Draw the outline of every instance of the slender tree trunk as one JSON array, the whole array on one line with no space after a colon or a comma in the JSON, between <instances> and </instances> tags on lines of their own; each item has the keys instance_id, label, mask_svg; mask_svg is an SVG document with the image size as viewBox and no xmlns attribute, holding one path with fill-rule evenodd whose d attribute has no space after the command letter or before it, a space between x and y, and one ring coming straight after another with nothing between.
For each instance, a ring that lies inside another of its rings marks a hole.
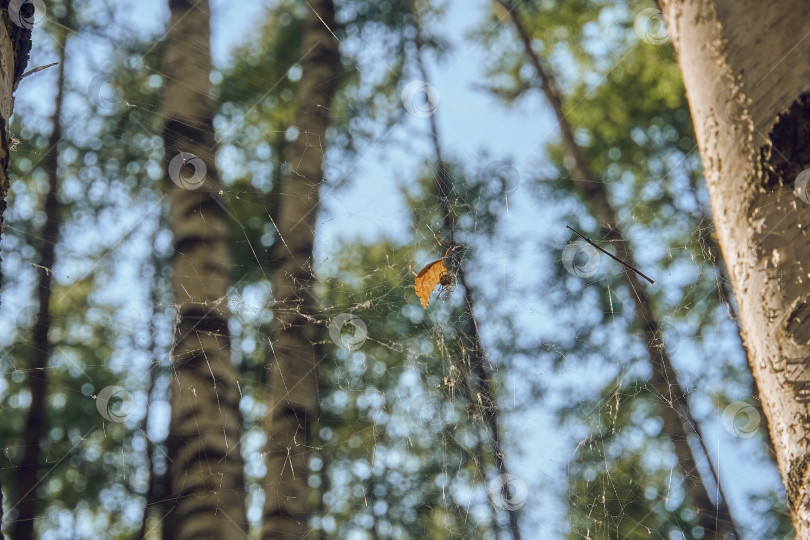
<instances>
[{"instance_id":1,"label":"slender tree trunk","mask_svg":"<svg viewBox=\"0 0 810 540\"><path fill-rule=\"evenodd\" d=\"M326 453L322 452L321 454L322 460L321 470L319 472L320 484L318 492L317 515L321 520L327 514L327 506L324 500L324 496L331 488L331 484L329 474L329 468L331 463ZM322 528L320 528L318 536L318 540L328 540L327 532ZM321 442L320 436L316 442Z\"/></svg>"},{"instance_id":2,"label":"slender tree trunk","mask_svg":"<svg viewBox=\"0 0 810 540\"><path fill-rule=\"evenodd\" d=\"M11 136L9 132L9 124L13 109L14 99L13 95L28 63L28 58L31 45L31 29L19 24L21 20L16 16L13 22L9 12L9 0L0 0L0 11L2 19L0 26L0 96L0 247L2 243L3 221L4 212L7 206L6 197L10 187L8 172L10 157ZM0 263L0 289L3 284L2 265Z\"/></svg>"},{"instance_id":3,"label":"slender tree trunk","mask_svg":"<svg viewBox=\"0 0 810 540\"><path fill-rule=\"evenodd\" d=\"M311 514L308 462L311 449L311 425L317 408L316 361L319 356L316 345L322 329L310 317L314 312L314 290L313 254L314 234L319 207L319 190L324 176L322 170L330 108L336 88L339 58L338 43L330 29L335 29L333 0L309 0L302 31L302 73L297 92L298 107L295 120L299 135L285 150L285 169L280 186L277 225L279 237L274 251L271 280L275 301L270 329L270 356L268 368L268 414L264 423L268 435L264 514L262 539L299 539L305 537L310 527L308 521Z\"/></svg>"},{"instance_id":4,"label":"slender tree trunk","mask_svg":"<svg viewBox=\"0 0 810 540\"><path fill-rule=\"evenodd\" d=\"M164 522L164 539L222 538L227 539L244 538L247 533L243 465L239 448L241 428L238 391L231 362L226 295L230 280L229 225L220 198L221 184L216 171L213 119L214 106L211 98L210 9L208 0L169 0L171 13L164 60L165 86L163 113L165 117L164 140L170 199L170 224L174 241L173 284L177 315L172 359L174 374L171 396L171 416L167 446L169 457L167 483L170 511Z\"/></svg>"},{"instance_id":5,"label":"slender tree trunk","mask_svg":"<svg viewBox=\"0 0 810 540\"><path fill-rule=\"evenodd\" d=\"M145 499L144 511L140 530L137 537L141 540L146 540L149 529L149 518L151 513L160 508L161 494L158 489L158 478L162 479L166 476L157 477L155 473L154 461L155 453L155 443L150 440L148 436L148 420L150 405L155 387L156 374L154 374L154 366L150 372L150 383L147 398L147 406L146 415L142 423L141 428L146 438L147 450L146 460L149 471L149 479L148 488ZM150 348L154 349L154 342Z\"/></svg>"},{"instance_id":6,"label":"slender tree trunk","mask_svg":"<svg viewBox=\"0 0 810 540\"><path fill-rule=\"evenodd\" d=\"M758 2L751 0L660 0L679 61L690 104L720 244L731 275L749 359L759 389L798 538L810 538L810 354L810 254L806 220L808 213L807 169L810 164L810 40L806 39L810 16L805 0Z\"/></svg>"},{"instance_id":7,"label":"slender tree trunk","mask_svg":"<svg viewBox=\"0 0 810 540\"><path fill-rule=\"evenodd\" d=\"M45 222L40 234L41 242L37 293L39 305L32 336L32 348L28 373L31 401L25 424L23 459L18 472L17 486L18 500L16 504L18 514L13 534L14 539L33 539L35 521L39 509L37 489L40 482L38 475L40 468L41 440L45 432L46 416L47 370L52 350L48 335L51 327L50 308L56 245L62 220L61 209L57 198L59 185L57 146L62 137L61 116L64 93L66 31L59 29L57 40L59 59L55 108L52 118L53 127L48 142L48 152L42 162L48 178L48 191L44 201Z\"/></svg>"},{"instance_id":8,"label":"slender tree trunk","mask_svg":"<svg viewBox=\"0 0 810 540\"><path fill-rule=\"evenodd\" d=\"M475 403L473 395L480 396L482 420L489 433L491 454L499 475L509 475L501 442L497 401L492 390L492 380L485 349L481 341L475 311L475 305L471 288L468 284L463 266L459 266L456 277L463 290L466 315L468 327L461 337L464 342L464 348L469 354L467 360L475 382L474 387L468 375L467 381L460 385L465 394L465 399L471 404ZM444 226L448 232L450 245L454 244L455 230L454 216L450 198L452 187L442 155L436 116L432 114L429 118L431 129L431 137L437 162L437 189L439 196L439 205L442 210ZM418 68L424 81L429 83L429 78L422 57L422 35L418 13L412 6L413 19ZM508 511L510 535L515 540L521 540L517 509ZM498 532L497 516L495 516L493 526L497 536ZM480 467L483 480L487 482L484 468ZM504 497L509 486L504 483Z\"/></svg>"},{"instance_id":9,"label":"slender tree trunk","mask_svg":"<svg viewBox=\"0 0 810 540\"><path fill-rule=\"evenodd\" d=\"M148 433L149 417L156 391L157 383L163 372L157 359L158 355L158 347L153 333L150 333L149 343L148 347L152 361L149 374L150 378L147 399L146 413L140 427L146 438L147 451L146 458L149 471L149 479L148 488L145 498L144 512L138 539L146 540L149 530L149 516L156 514L161 517L156 522L161 523L164 512L165 500L164 502L166 474L157 475L155 469L155 459L157 444L150 439ZM160 301L158 290L160 268L165 268L167 261L153 252L151 259L151 266L153 270L150 298L153 308L151 321L154 328L159 327L158 312ZM160 229L156 229L156 233L152 240L151 245L155 246L155 237Z\"/></svg>"},{"instance_id":10,"label":"slender tree trunk","mask_svg":"<svg viewBox=\"0 0 810 540\"><path fill-rule=\"evenodd\" d=\"M692 437L700 438L696 422L691 415L685 392L678 383L676 371L672 365L666 348L662 346L662 328L651 308L651 298L635 273L624 271L623 276L629 290L634 294L636 319L644 334L653 374L649 383L661 401L659 410L663 421L662 431L671 439L680 468L686 480L684 487L691 498L698 514L698 522L710 536L722 538L727 531L739 537L725 500L720 496L715 506L708 497L709 492L699 472L693 449L689 442ZM531 38L520 20L515 8L506 0L498 0L508 12L528 58L534 68L544 95L551 105L560 128L564 147L573 164L570 170L573 184L584 201L588 204L597 220L602 224L604 235L616 249L618 258L633 266L637 266L620 229L604 183L593 175L581 149L575 141L571 127L566 118L559 88L550 70L543 66L542 62L531 46ZM720 479L714 478L715 484Z\"/></svg>"}]
</instances>

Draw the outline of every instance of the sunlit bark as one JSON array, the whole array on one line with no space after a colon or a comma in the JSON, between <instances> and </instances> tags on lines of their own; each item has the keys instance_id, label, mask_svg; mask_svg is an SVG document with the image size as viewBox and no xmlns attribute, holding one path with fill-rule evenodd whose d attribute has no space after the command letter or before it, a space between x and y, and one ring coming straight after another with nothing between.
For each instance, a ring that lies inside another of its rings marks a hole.
<instances>
[{"instance_id":1,"label":"sunlit bark","mask_svg":"<svg viewBox=\"0 0 810 540\"><path fill-rule=\"evenodd\" d=\"M810 164L810 54L810 11L805 1L759 2L752 0L661 0L661 5L678 58L691 109L719 240L739 307L743 337L768 423L798 538L810 538L810 374L807 361L810 351L810 245L807 233L810 200L807 196L807 169Z\"/></svg>"},{"instance_id":2,"label":"sunlit bark","mask_svg":"<svg viewBox=\"0 0 810 540\"><path fill-rule=\"evenodd\" d=\"M0 245L2 247L3 215L7 206L6 199L10 186L7 172L10 160L11 137L9 131L9 122L13 111L14 99L14 93L28 63L28 57L31 46L31 27L16 17L14 22L10 17L16 13L9 13L9 0L1 0L0 5L0 12L2 19L0 26L0 127L0 192ZM3 284L2 267L0 264L0 288Z\"/></svg>"}]
</instances>

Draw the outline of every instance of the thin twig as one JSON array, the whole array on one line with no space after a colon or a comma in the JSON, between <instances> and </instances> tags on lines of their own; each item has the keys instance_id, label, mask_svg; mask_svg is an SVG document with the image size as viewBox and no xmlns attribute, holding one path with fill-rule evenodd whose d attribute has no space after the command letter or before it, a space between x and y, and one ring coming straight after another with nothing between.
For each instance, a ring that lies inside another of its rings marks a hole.
<instances>
[{"instance_id":1,"label":"thin twig","mask_svg":"<svg viewBox=\"0 0 810 540\"><path fill-rule=\"evenodd\" d=\"M622 261L615 256L610 253L597 245L591 240L569 226L565 226L579 236L584 240L597 249L610 257L614 260L621 264L628 269L633 271L645 279L651 284L654 284L654 280L653 280L634 267Z\"/></svg>"},{"instance_id":2,"label":"thin twig","mask_svg":"<svg viewBox=\"0 0 810 540\"><path fill-rule=\"evenodd\" d=\"M55 62L50 64L42 66L37 67L30 70L29 70L22 75L21 74L20 80L30 75L48 68L59 64L59 62Z\"/></svg>"}]
</instances>

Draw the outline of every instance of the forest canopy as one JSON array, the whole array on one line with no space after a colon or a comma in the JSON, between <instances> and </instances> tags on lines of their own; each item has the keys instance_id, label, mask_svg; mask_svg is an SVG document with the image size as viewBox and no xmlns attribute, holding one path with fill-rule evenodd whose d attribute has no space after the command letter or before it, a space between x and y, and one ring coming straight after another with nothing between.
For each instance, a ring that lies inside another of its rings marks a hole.
<instances>
[{"instance_id":1,"label":"forest canopy","mask_svg":"<svg viewBox=\"0 0 810 540\"><path fill-rule=\"evenodd\" d=\"M741 317L717 236L690 108L672 39L659 6L648 0L276 0L272 2L37 0L4 3L4 25L30 40L30 55L17 79L8 130L8 187L0 247L3 280L0 301L0 473L3 533L10 538L263 538L430 539L793 538L793 524L766 418L741 337ZM747 117L737 99L719 96L724 126L731 130Z\"/></svg>"}]
</instances>

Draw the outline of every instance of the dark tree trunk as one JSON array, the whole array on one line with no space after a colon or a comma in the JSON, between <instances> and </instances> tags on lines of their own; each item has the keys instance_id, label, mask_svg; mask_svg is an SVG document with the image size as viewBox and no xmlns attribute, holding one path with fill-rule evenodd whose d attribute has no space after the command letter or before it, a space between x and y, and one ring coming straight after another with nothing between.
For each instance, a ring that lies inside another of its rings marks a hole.
<instances>
[{"instance_id":1,"label":"dark tree trunk","mask_svg":"<svg viewBox=\"0 0 810 540\"><path fill-rule=\"evenodd\" d=\"M330 108L336 90L339 61L338 43L331 30L335 27L333 0L309 0L302 31L302 73L297 92L297 110L295 120L299 135L285 150L285 168L279 189L279 205L276 223L279 236L273 254L271 282L275 300L270 331L268 414L265 425L268 436L264 515L262 534L263 540L304 538L309 528L308 520L311 513L308 460L311 452L311 426L317 407L316 365L319 355L316 344L323 329L310 318L314 311L314 293L313 250L315 226L320 205L319 192L323 179L323 163Z\"/></svg>"},{"instance_id":2,"label":"dark tree trunk","mask_svg":"<svg viewBox=\"0 0 810 540\"><path fill-rule=\"evenodd\" d=\"M58 198L59 179L57 174L58 162L57 146L62 137L61 114L63 104L67 32L60 29L57 41L59 59L57 83L56 104L52 119L53 128L48 141L48 150L42 164L48 178L48 189L44 204L45 222L39 236L41 240L40 257L37 269L39 273L37 290L39 307L33 329L31 357L27 370L31 400L25 424L23 459L18 472L17 485L18 498L16 508L18 513L13 533L15 539L33 539L35 522L39 509L37 490L41 480L39 478L42 440L46 425L47 368L53 349L48 337L51 327L50 304L53 282L53 270L55 259L55 249L62 220L61 210Z\"/></svg>"},{"instance_id":3,"label":"dark tree trunk","mask_svg":"<svg viewBox=\"0 0 810 540\"><path fill-rule=\"evenodd\" d=\"M247 534L243 464L239 448L241 429L238 388L232 363L226 295L230 280L229 224L220 197L221 184L215 166L214 105L211 97L210 8L208 0L169 0L171 13L164 60L165 92L163 104L165 159L170 200L170 226L173 234L174 254L172 263L174 296L177 308L177 319L172 357L174 379L171 391L171 416L168 440L167 505L170 509L164 522L164 538L176 540L207 538L236 539Z\"/></svg>"},{"instance_id":4,"label":"dark tree trunk","mask_svg":"<svg viewBox=\"0 0 810 540\"><path fill-rule=\"evenodd\" d=\"M504 479L502 496L507 497L508 481L509 474L501 441L497 400L494 394L492 377L488 364L487 354L480 337L472 289L467 282L464 267L459 265L455 278L462 287L464 295L465 321L468 321L467 328L459 335L466 358L457 360L464 366L460 371L465 374L465 379L460 386L468 403L476 409L474 395L480 396L480 412L482 421L489 436L490 450L498 474ZM454 212L450 200L453 188L442 153L438 130L438 123L435 115L430 115L431 138L436 159L436 184L444 228L447 232L450 246L455 242L455 231ZM415 29L415 42L417 54L417 64L424 82L429 83L429 78L422 57L422 34L418 15L412 5ZM508 510L509 528L511 536L514 540L522 540L518 520L519 508ZM478 463L483 482L488 483L483 464ZM497 537L498 533L497 516L495 516L493 527Z\"/></svg>"}]
</instances>

